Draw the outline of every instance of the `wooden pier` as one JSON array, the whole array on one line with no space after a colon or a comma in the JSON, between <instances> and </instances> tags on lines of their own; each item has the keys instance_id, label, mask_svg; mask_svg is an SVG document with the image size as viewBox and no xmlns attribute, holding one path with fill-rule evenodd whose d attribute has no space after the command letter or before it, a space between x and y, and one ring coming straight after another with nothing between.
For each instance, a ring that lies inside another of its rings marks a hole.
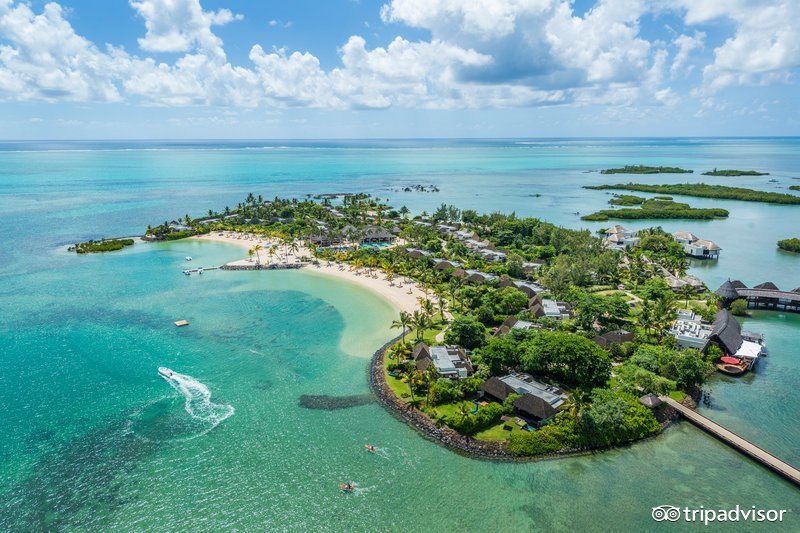
<instances>
[{"instance_id":1,"label":"wooden pier","mask_svg":"<svg viewBox=\"0 0 800 533\"><path fill-rule=\"evenodd\" d=\"M680 413L684 418L713 436L745 455L767 467L796 485L800 486L800 470L787 463L775 456L706 417L670 398L665 396L660 396L659 398Z\"/></svg>"}]
</instances>

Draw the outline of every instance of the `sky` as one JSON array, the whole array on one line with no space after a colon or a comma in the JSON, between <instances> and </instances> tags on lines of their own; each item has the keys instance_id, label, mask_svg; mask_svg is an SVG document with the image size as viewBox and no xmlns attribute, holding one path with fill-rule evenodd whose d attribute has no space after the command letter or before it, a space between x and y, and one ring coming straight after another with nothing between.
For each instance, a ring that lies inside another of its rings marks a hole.
<instances>
[{"instance_id":1,"label":"sky","mask_svg":"<svg viewBox=\"0 0 800 533\"><path fill-rule=\"evenodd\" d=\"M8 140L37 139L155 139L516 137L743 136L800 135L800 0L135 0L0 0L0 138Z\"/></svg>"}]
</instances>

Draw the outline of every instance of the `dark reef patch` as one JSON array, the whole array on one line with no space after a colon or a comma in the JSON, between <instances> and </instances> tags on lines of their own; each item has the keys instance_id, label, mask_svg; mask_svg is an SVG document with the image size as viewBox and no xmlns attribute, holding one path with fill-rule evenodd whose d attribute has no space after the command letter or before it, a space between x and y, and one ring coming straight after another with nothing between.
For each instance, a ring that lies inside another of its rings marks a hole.
<instances>
[{"instance_id":1,"label":"dark reef patch","mask_svg":"<svg viewBox=\"0 0 800 533\"><path fill-rule=\"evenodd\" d=\"M321 410L333 410L350 408L369 404L375 401L374 397L370 394L364 394L360 395L341 396L323 395L302 395L299 400L299 404L302 408Z\"/></svg>"}]
</instances>

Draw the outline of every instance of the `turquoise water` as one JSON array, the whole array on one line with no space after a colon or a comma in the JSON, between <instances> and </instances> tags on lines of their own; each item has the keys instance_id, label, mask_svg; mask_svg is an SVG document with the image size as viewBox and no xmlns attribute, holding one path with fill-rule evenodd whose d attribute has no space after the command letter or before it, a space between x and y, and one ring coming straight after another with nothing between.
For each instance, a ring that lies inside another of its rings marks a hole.
<instances>
[{"instance_id":1,"label":"turquoise water","mask_svg":"<svg viewBox=\"0 0 800 533\"><path fill-rule=\"evenodd\" d=\"M387 328L395 313L388 304L359 288L302 272L208 272L202 276L182 277L186 254L206 268L243 255L241 249L199 241L137 246L119 253L86 257L67 254L61 245L85 238L139 233L147 223L236 204L248 191L267 196L367 190L421 212L441 203L534 215L571 227L583 226L574 213L602 208L608 196L578 186L605 179L586 170L633 162L768 170L778 185L763 178L723 178L728 182L770 190L796 183L800 142L791 139L725 140L551 141L479 141L311 143L127 144L0 145L0 229L6 237L0 269L0 401L4 407L0 437L0 530L253 530L560 531L667 530L649 519L651 507L663 504L712 507L736 505L795 509L784 526L796 529L800 500L797 489L684 423L657 438L629 448L584 457L525 464L497 464L464 459L425 440L372 403L334 411L302 408L300 395L348 395L360 400L368 392L365 365L373 350L397 332ZM765 332L771 352L755 373L740 380L714 379L711 404L704 412L785 459L800 464L798 412L800 365L795 345L800 316L758 312L744 326ZM729 221L670 223L721 243L724 250L718 265L701 264L695 271L712 286L731 275L753 284L769 278L787 289L800 285L800 257L776 252L775 240L797 234L800 208L711 201L732 210ZM188 376L181 391L156 374L162 365ZM441 193L407 193L396 190L415 184L437 184ZM340 494L337 483L353 480L362 488L356 495ZM365 441L383 448L376 457L363 451ZM185 329L171 325L180 318L191 322Z\"/></svg>"}]
</instances>

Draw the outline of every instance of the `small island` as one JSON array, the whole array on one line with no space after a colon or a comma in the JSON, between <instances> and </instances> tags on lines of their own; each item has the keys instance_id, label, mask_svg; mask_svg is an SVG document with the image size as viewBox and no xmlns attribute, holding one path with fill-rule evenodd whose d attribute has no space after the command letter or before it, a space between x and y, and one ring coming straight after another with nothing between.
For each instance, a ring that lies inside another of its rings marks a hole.
<instances>
[{"instance_id":1,"label":"small island","mask_svg":"<svg viewBox=\"0 0 800 533\"><path fill-rule=\"evenodd\" d=\"M800 204L800 196L790 194L761 191L751 189L718 185L712 185L701 183L669 184L656 185L629 183L621 184L591 185L586 185L582 188L597 190L622 190L660 194L675 195L760 202L779 204ZM792 186L798 188L794 190L800 190L800 186Z\"/></svg>"},{"instance_id":2,"label":"small island","mask_svg":"<svg viewBox=\"0 0 800 533\"><path fill-rule=\"evenodd\" d=\"M638 205L640 208L629 208L601 210L591 214L582 216L581 220L592 221L605 221L611 219L624 219L628 220L641 219L690 219L711 220L728 217L730 212L721 208L694 208L685 203L680 203L669 200L646 199L635 196L622 195L611 199L610 204L627 206Z\"/></svg>"},{"instance_id":3,"label":"small island","mask_svg":"<svg viewBox=\"0 0 800 533\"><path fill-rule=\"evenodd\" d=\"M628 165L620 168L615 168L605 169L600 171L601 174L676 174L693 173L693 170L683 169L678 167L662 166L629 165Z\"/></svg>"},{"instance_id":4,"label":"small island","mask_svg":"<svg viewBox=\"0 0 800 533\"><path fill-rule=\"evenodd\" d=\"M703 172L702 175L713 176L726 176L730 177L749 176L763 176L770 174L767 172L760 172L752 170L745 170L725 169L719 170L715 168L711 171Z\"/></svg>"},{"instance_id":5,"label":"small island","mask_svg":"<svg viewBox=\"0 0 800 533\"><path fill-rule=\"evenodd\" d=\"M781 249L787 251L795 253L800 253L800 238L790 238L788 239L784 239L777 242L777 246Z\"/></svg>"},{"instance_id":6,"label":"small island","mask_svg":"<svg viewBox=\"0 0 800 533\"><path fill-rule=\"evenodd\" d=\"M796 185L791 185L793 186L789 186L790 191L791 190L800 191L800 186Z\"/></svg>"},{"instance_id":7,"label":"small island","mask_svg":"<svg viewBox=\"0 0 800 533\"><path fill-rule=\"evenodd\" d=\"M68 248L69 251L74 251L79 254L92 253L99 253L122 250L125 247L134 245L134 239L128 238L123 239L91 240L77 244Z\"/></svg>"}]
</instances>

